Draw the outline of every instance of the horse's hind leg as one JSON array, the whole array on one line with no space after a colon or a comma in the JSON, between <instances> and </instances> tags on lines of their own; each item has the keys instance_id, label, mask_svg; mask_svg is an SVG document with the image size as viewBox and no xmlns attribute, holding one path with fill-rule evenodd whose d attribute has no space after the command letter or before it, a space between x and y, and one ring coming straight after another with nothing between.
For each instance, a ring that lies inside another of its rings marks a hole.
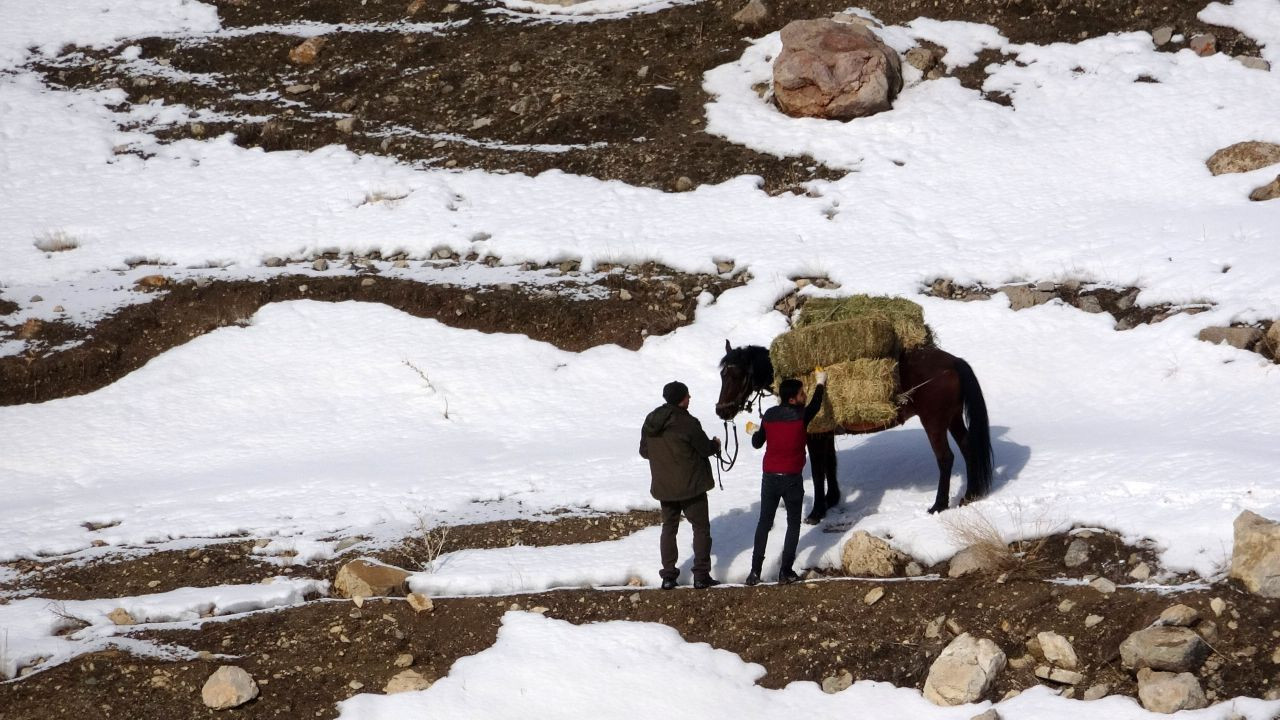
<instances>
[{"instance_id":1,"label":"horse's hind leg","mask_svg":"<svg viewBox=\"0 0 1280 720\"><path fill-rule=\"evenodd\" d=\"M804 519L806 524L817 524L824 518L827 508L827 493L825 488L827 455L823 452L824 441L824 435L812 434L807 437L806 441L809 454L812 481L814 490L813 495L814 499L812 512Z\"/></svg>"},{"instance_id":2,"label":"horse's hind leg","mask_svg":"<svg viewBox=\"0 0 1280 720\"><path fill-rule=\"evenodd\" d=\"M966 462L966 473L968 469L967 465L969 456L968 435L968 431L964 423L963 415L958 412L951 422L950 427L950 432L961 452L961 456L965 458ZM980 497L972 494L966 482L966 492L961 501L962 505L976 500Z\"/></svg>"},{"instance_id":3,"label":"horse's hind leg","mask_svg":"<svg viewBox=\"0 0 1280 720\"><path fill-rule=\"evenodd\" d=\"M825 464L826 476L826 507L829 509L837 507L842 502L842 493L838 483L837 458L835 446L835 434L831 433L824 438L823 447L827 460Z\"/></svg>"},{"instance_id":4,"label":"horse's hind leg","mask_svg":"<svg viewBox=\"0 0 1280 720\"><path fill-rule=\"evenodd\" d=\"M954 455L950 447L947 436L948 423L931 418L926 422L923 416L921 420L937 461L939 472L939 480L935 502L927 511L932 514L948 509L950 497L950 480L954 459Z\"/></svg>"}]
</instances>

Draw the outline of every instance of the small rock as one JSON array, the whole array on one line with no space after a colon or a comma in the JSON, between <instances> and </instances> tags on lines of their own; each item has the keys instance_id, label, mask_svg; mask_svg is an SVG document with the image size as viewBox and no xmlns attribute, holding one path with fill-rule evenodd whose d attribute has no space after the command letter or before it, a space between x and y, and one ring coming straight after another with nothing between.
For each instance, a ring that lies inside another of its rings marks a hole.
<instances>
[{"instance_id":1,"label":"small rock","mask_svg":"<svg viewBox=\"0 0 1280 720\"><path fill-rule=\"evenodd\" d=\"M885 594L885 589L882 587L875 587L864 596L864 603L869 606L873 605L881 599L882 599Z\"/></svg>"},{"instance_id":2,"label":"small rock","mask_svg":"<svg viewBox=\"0 0 1280 720\"><path fill-rule=\"evenodd\" d=\"M162 582L158 580L152 580L147 583L147 588L153 588L158 587Z\"/></svg>"},{"instance_id":3,"label":"small rock","mask_svg":"<svg viewBox=\"0 0 1280 720\"><path fill-rule=\"evenodd\" d=\"M736 22L742 25L756 25L767 19L769 13L767 8L761 0L751 0L733 15L732 19Z\"/></svg>"},{"instance_id":4,"label":"small rock","mask_svg":"<svg viewBox=\"0 0 1280 720\"><path fill-rule=\"evenodd\" d=\"M390 679L384 688L384 694L392 694L424 690L432 686L433 682L415 670L403 670Z\"/></svg>"},{"instance_id":5,"label":"small rock","mask_svg":"<svg viewBox=\"0 0 1280 720\"><path fill-rule=\"evenodd\" d=\"M18 332L18 338L24 340L29 340L38 336L43 328L43 321L36 318L29 318L23 323Z\"/></svg>"},{"instance_id":6,"label":"small rock","mask_svg":"<svg viewBox=\"0 0 1280 720\"><path fill-rule=\"evenodd\" d=\"M1244 55L1236 55L1234 59L1247 68L1263 71L1269 71L1271 67L1269 62L1259 57Z\"/></svg>"},{"instance_id":7,"label":"small rock","mask_svg":"<svg viewBox=\"0 0 1280 720\"><path fill-rule=\"evenodd\" d=\"M904 574L908 577L919 577L923 575L923 569L915 560L907 563L906 567L904 569Z\"/></svg>"},{"instance_id":8,"label":"small rock","mask_svg":"<svg viewBox=\"0 0 1280 720\"><path fill-rule=\"evenodd\" d=\"M1205 163L1212 175L1249 172L1275 164L1280 164L1280 144L1257 141L1247 141L1237 143L1218 150Z\"/></svg>"},{"instance_id":9,"label":"small rock","mask_svg":"<svg viewBox=\"0 0 1280 720\"><path fill-rule=\"evenodd\" d=\"M926 74L937 66L938 60L938 56L931 49L920 47L910 48L904 55L904 58L908 64L921 71L921 73Z\"/></svg>"},{"instance_id":10,"label":"small rock","mask_svg":"<svg viewBox=\"0 0 1280 720\"><path fill-rule=\"evenodd\" d=\"M1057 667L1067 669L1073 669L1077 667L1078 659L1076 652L1068 639L1057 633L1049 631L1045 631L1037 634L1036 638L1039 642L1042 654L1046 661Z\"/></svg>"},{"instance_id":11,"label":"small rock","mask_svg":"<svg viewBox=\"0 0 1280 720\"><path fill-rule=\"evenodd\" d=\"M1200 33L1192 36L1189 42L1189 46L1191 50L1202 57L1212 55L1217 52L1216 43L1216 37L1210 33Z\"/></svg>"},{"instance_id":12,"label":"small rock","mask_svg":"<svg viewBox=\"0 0 1280 720\"><path fill-rule=\"evenodd\" d=\"M964 633L954 639L931 665L923 690L924 697L939 706L951 706L975 702L983 697L998 673L1003 669L1006 663L1005 653L991 640L980 639Z\"/></svg>"},{"instance_id":13,"label":"small rock","mask_svg":"<svg viewBox=\"0 0 1280 720\"><path fill-rule=\"evenodd\" d=\"M1085 620L1085 624L1086 628L1091 628L1095 626L1105 619L1101 616L1092 614L1087 616Z\"/></svg>"},{"instance_id":14,"label":"small rock","mask_svg":"<svg viewBox=\"0 0 1280 720\"><path fill-rule=\"evenodd\" d=\"M471 130L478 130L487 127L492 124L493 120L487 116L482 118L478 118L473 121L470 127Z\"/></svg>"},{"instance_id":15,"label":"small rock","mask_svg":"<svg viewBox=\"0 0 1280 720\"><path fill-rule=\"evenodd\" d=\"M824 678L821 684L821 687L824 693L833 694L848 688L853 684L853 678L851 674L848 670L843 670L837 675Z\"/></svg>"},{"instance_id":16,"label":"small rock","mask_svg":"<svg viewBox=\"0 0 1280 720\"><path fill-rule=\"evenodd\" d=\"M1086 701L1092 701L1100 699L1107 696L1111 690L1109 684L1095 684L1086 690L1082 698Z\"/></svg>"},{"instance_id":17,"label":"small rock","mask_svg":"<svg viewBox=\"0 0 1280 720\"><path fill-rule=\"evenodd\" d=\"M1229 577L1240 581L1249 592L1271 598L1280 598L1280 523L1245 510L1234 520L1234 542ZM1221 614L1215 606L1215 614Z\"/></svg>"},{"instance_id":18,"label":"small rock","mask_svg":"<svg viewBox=\"0 0 1280 720\"><path fill-rule=\"evenodd\" d=\"M1210 599L1210 608L1215 616L1220 616L1226 610L1226 602L1217 597Z\"/></svg>"},{"instance_id":19,"label":"small rock","mask_svg":"<svg viewBox=\"0 0 1280 720\"><path fill-rule=\"evenodd\" d=\"M348 683L348 687L354 690L359 690L364 687L364 683L356 680L353 680Z\"/></svg>"},{"instance_id":20,"label":"small rock","mask_svg":"<svg viewBox=\"0 0 1280 720\"><path fill-rule=\"evenodd\" d=\"M1089 583L1091 587L1092 587L1102 594L1111 594L1115 592L1117 588L1115 583L1105 578L1098 577Z\"/></svg>"},{"instance_id":21,"label":"small rock","mask_svg":"<svg viewBox=\"0 0 1280 720\"><path fill-rule=\"evenodd\" d=\"M1040 666L1033 672L1037 677L1057 683L1073 686L1083 682L1086 677L1082 674L1075 671L1058 668L1051 668L1047 666Z\"/></svg>"},{"instance_id":22,"label":"small rock","mask_svg":"<svg viewBox=\"0 0 1280 720\"><path fill-rule=\"evenodd\" d=\"M1195 630L1206 642L1212 644L1217 642L1218 636L1217 624L1211 620L1203 620L1196 625Z\"/></svg>"},{"instance_id":23,"label":"small rock","mask_svg":"<svg viewBox=\"0 0 1280 720\"><path fill-rule=\"evenodd\" d=\"M1198 334L1199 340L1216 344L1224 343L1246 351L1262 337L1262 331L1257 328L1249 327L1208 327L1201 330Z\"/></svg>"},{"instance_id":24,"label":"small rock","mask_svg":"<svg viewBox=\"0 0 1280 720\"><path fill-rule=\"evenodd\" d=\"M55 305L53 308L53 312L58 313L63 313L66 311L65 310L64 306L60 305Z\"/></svg>"},{"instance_id":25,"label":"small rock","mask_svg":"<svg viewBox=\"0 0 1280 720\"><path fill-rule=\"evenodd\" d=\"M1258 202L1272 200L1280 198L1280 174L1275 179L1269 183L1254 189L1249 196L1250 200Z\"/></svg>"},{"instance_id":26,"label":"small rock","mask_svg":"<svg viewBox=\"0 0 1280 720\"><path fill-rule=\"evenodd\" d=\"M285 262L281 257L267 257L263 262L264 266L269 267L281 267L285 265Z\"/></svg>"},{"instance_id":27,"label":"small rock","mask_svg":"<svg viewBox=\"0 0 1280 720\"><path fill-rule=\"evenodd\" d=\"M732 260L722 260L715 263L718 274L728 274L734 270L736 263Z\"/></svg>"},{"instance_id":28,"label":"small rock","mask_svg":"<svg viewBox=\"0 0 1280 720\"><path fill-rule=\"evenodd\" d=\"M369 287L375 285L375 280L369 277L362 279L360 283L361 287Z\"/></svg>"},{"instance_id":29,"label":"small rock","mask_svg":"<svg viewBox=\"0 0 1280 720\"><path fill-rule=\"evenodd\" d=\"M1031 308L1050 301L1054 298L1054 293L1039 291L1028 285L1010 285L998 289L1009 298L1011 309L1016 311Z\"/></svg>"},{"instance_id":30,"label":"small rock","mask_svg":"<svg viewBox=\"0 0 1280 720\"><path fill-rule=\"evenodd\" d=\"M842 550L842 568L847 575L854 576L891 577L896 575L897 566L906 559L885 541L864 531L860 530L853 533L846 542Z\"/></svg>"},{"instance_id":31,"label":"small rock","mask_svg":"<svg viewBox=\"0 0 1280 720\"><path fill-rule=\"evenodd\" d=\"M156 289L166 287L169 283L169 279L163 275L155 274L145 276L136 281L136 285L141 288L146 289ZM41 298L35 297L32 302L38 301Z\"/></svg>"},{"instance_id":32,"label":"small rock","mask_svg":"<svg viewBox=\"0 0 1280 720\"><path fill-rule=\"evenodd\" d=\"M1151 575L1151 570L1149 565L1145 562L1141 562L1131 570L1128 575L1138 581L1145 581L1149 579Z\"/></svg>"},{"instance_id":33,"label":"small rock","mask_svg":"<svg viewBox=\"0 0 1280 720\"><path fill-rule=\"evenodd\" d=\"M340 596L347 597L363 596L372 597L396 594L404 590L409 573L401 569L364 560L358 559L346 563L339 569L334 582L334 589Z\"/></svg>"},{"instance_id":34,"label":"small rock","mask_svg":"<svg viewBox=\"0 0 1280 720\"><path fill-rule=\"evenodd\" d=\"M989 709L977 715L973 716L970 720L1001 720L1001 717L995 708L989 708Z\"/></svg>"},{"instance_id":35,"label":"small rock","mask_svg":"<svg viewBox=\"0 0 1280 720\"><path fill-rule=\"evenodd\" d=\"M1160 47L1170 42L1174 33L1174 27L1165 25L1157 28L1152 32L1153 43L1156 47Z\"/></svg>"},{"instance_id":36,"label":"small rock","mask_svg":"<svg viewBox=\"0 0 1280 720\"><path fill-rule=\"evenodd\" d=\"M1198 709L1207 707L1208 703L1196 677L1188 672L1177 673L1156 671L1144 668L1138 672L1138 689L1139 699L1143 707L1154 712L1171 713L1186 709Z\"/></svg>"},{"instance_id":37,"label":"small rock","mask_svg":"<svg viewBox=\"0 0 1280 720\"><path fill-rule=\"evenodd\" d=\"M1159 618L1158 623L1162 625L1178 627L1191 627L1200 617L1198 611L1188 606L1182 604L1178 604L1170 607L1163 611Z\"/></svg>"},{"instance_id":38,"label":"small rock","mask_svg":"<svg viewBox=\"0 0 1280 720\"><path fill-rule=\"evenodd\" d=\"M680 176L675 182L675 190L678 192L686 192L692 190L695 186L693 180L686 176Z\"/></svg>"},{"instance_id":39,"label":"small rock","mask_svg":"<svg viewBox=\"0 0 1280 720\"><path fill-rule=\"evenodd\" d=\"M633 297L631 292L624 288L619 291L619 299L623 301L630 301Z\"/></svg>"},{"instance_id":40,"label":"small rock","mask_svg":"<svg viewBox=\"0 0 1280 720\"><path fill-rule=\"evenodd\" d=\"M114 624L120 626L133 625L137 622L132 615L126 610L122 608L116 608L106 615Z\"/></svg>"},{"instance_id":41,"label":"small rock","mask_svg":"<svg viewBox=\"0 0 1280 720\"><path fill-rule=\"evenodd\" d=\"M934 618L927 624L924 633L925 637L929 639L934 639L939 638L946 619L945 615Z\"/></svg>"},{"instance_id":42,"label":"small rock","mask_svg":"<svg viewBox=\"0 0 1280 720\"><path fill-rule=\"evenodd\" d=\"M336 553L340 553L355 546L361 542L361 538L357 537L349 537L341 540L336 544L334 550ZM315 269L321 270L325 269L323 266Z\"/></svg>"},{"instance_id":43,"label":"small rock","mask_svg":"<svg viewBox=\"0 0 1280 720\"><path fill-rule=\"evenodd\" d=\"M259 693L258 685L248 673L239 667L223 665L208 678L201 691L202 700L207 707L217 710L228 709L238 707L257 697Z\"/></svg>"},{"instance_id":44,"label":"small rock","mask_svg":"<svg viewBox=\"0 0 1280 720\"><path fill-rule=\"evenodd\" d=\"M1197 671L1210 652L1210 648L1199 635L1187 628L1158 625L1135 632L1123 641L1120 647L1121 660L1124 667L1131 669L1149 668L1154 670L1176 672Z\"/></svg>"},{"instance_id":45,"label":"small rock","mask_svg":"<svg viewBox=\"0 0 1280 720\"><path fill-rule=\"evenodd\" d=\"M1082 539L1074 539L1069 545L1064 557L1064 563L1066 567L1073 568L1081 566L1088 560L1090 549L1088 542Z\"/></svg>"},{"instance_id":46,"label":"small rock","mask_svg":"<svg viewBox=\"0 0 1280 720\"><path fill-rule=\"evenodd\" d=\"M402 653L397 656L394 662L395 667L400 668L407 668L412 666L415 662L415 658L412 654L406 653Z\"/></svg>"},{"instance_id":47,"label":"small rock","mask_svg":"<svg viewBox=\"0 0 1280 720\"><path fill-rule=\"evenodd\" d=\"M309 38L290 50L289 57L290 62L299 65L312 65L317 59L320 51L326 43L325 37L318 36Z\"/></svg>"},{"instance_id":48,"label":"small rock","mask_svg":"<svg viewBox=\"0 0 1280 720\"><path fill-rule=\"evenodd\" d=\"M415 592L412 592L407 595L407 602L414 611L419 613L424 612L431 612L434 607L433 601L427 595Z\"/></svg>"},{"instance_id":49,"label":"small rock","mask_svg":"<svg viewBox=\"0 0 1280 720\"><path fill-rule=\"evenodd\" d=\"M997 562L1000 558L997 554L993 553L987 548L975 545L963 549L956 553L948 564L948 576L954 578L976 573L989 572L999 569Z\"/></svg>"},{"instance_id":50,"label":"small rock","mask_svg":"<svg viewBox=\"0 0 1280 720\"><path fill-rule=\"evenodd\" d=\"M311 91L314 88L309 84L294 84L285 87L285 93L295 95L304 94Z\"/></svg>"},{"instance_id":51,"label":"small rock","mask_svg":"<svg viewBox=\"0 0 1280 720\"><path fill-rule=\"evenodd\" d=\"M357 123L357 119L353 117L348 117L346 118L342 118L335 121L335 126L338 131L345 134L350 134L354 132Z\"/></svg>"},{"instance_id":52,"label":"small rock","mask_svg":"<svg viewBox=\"0 0 1280 720\"><path fill-rule=\"evenodd\" d=\"M1277 647L1275 651L1271 654L1271 662L1274 664L1280 664L1280 647Z\"/></svg>"},{"instance_id":53,"label":"small rock","mask_svg":"<svg viewBox=\"0 0 1280 720\"><path fill-rule=\"evenodd\" d=\"M1057 608L1059 612L1064 613L1071 612L1069 611L1073 610L1076 604L1073 600L1067 599L1063 599L1059 604Z\"/></svg>"},{"instance_id":54,"label":"small rock","mask_svg":"<svg viewBox=\"0 0 1280 720\"><path fill-rule=\"evenodd\" d=\"M1052 292L1056 290L1056 283L1052 281L1038 281L1035 286L1035 290L1038 292Z\"/></svg>"}]
</instances>

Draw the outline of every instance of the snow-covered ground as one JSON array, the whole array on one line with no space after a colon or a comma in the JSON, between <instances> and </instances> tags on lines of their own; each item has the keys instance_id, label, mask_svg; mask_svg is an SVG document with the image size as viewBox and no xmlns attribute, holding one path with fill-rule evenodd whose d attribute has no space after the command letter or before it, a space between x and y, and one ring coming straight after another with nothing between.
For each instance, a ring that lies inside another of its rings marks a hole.
<instances>
[{"instance_id":1,"label":"snow-covered ground","mask_svg":"<svg viewBox=\"0 0 1280 720\"><path fill-rule=\"evenodd\" d=\"M767 196L751 176L677 195L555 172L534 176L417 169L332 146L312 153L246 151L226 137L161 145L144 133L117 130L118 121L186 116L182 107L112 113L121 92L54 92L17 66L27 52L155 34L199 36L219 30L212 7L188 0L26 4L0 0L0 17L21 19L0 32L0 292L21 302L41 289L86 318L135 299L119 270L140 259L253 277L266 257L377 250L426 258L437 246L500 256L505 263L581 258L584 264L649 260L704 273L725 257L751 269L753 282L702 302L694 323L631 352L612 345L572 354L526 338L457 330L373 304L294 302L265 307L246 326L221 329L162 355L121 381L86 396L0 409L0 474L6 519L0 526L0 559L83 550L95 539L119 546L244 532L320 557L331 551L326 538L359 534L390 541L420 525L528 515L565 507L610 510L656 507L636 445L639 423L671 378L690 384L694 411L715 432L716 364L725 342L765 344L786 326L772 307L795 275L827 274L849 292L899 293L920 301L944 348L969 360L987 392L998 471L991 496L965 512L982 512L1012 540L1088 524L1155 541L1166 567L1214 575L1229 557L1232 519L1244 508L1279 518L1280 371L1256 355L1195 340L1202 326L1280 317L1280 205L1246 199L1276 168L1212 178L1203 162L1215 149L1243 140L1280 141L1280 73L1248 69L1228 57L1156 52L1143 32L1044 47L1010 44L990 27L922 20L884 32L896 47L924 38L949 45L947 64L964 64L982 47L1004 47L1019 59L995 69L986 88L1009 94L1012 108L989 103L951 79L911 83L892 112L850 123L785 118L754 93L779 45L776 35L757 39L739 60L706 73L708 131L765 152L812 156L855 173L813 186L812 196ZM672 630L619 623L583 628L513 615L496 645L426 693L345 703L344 717L390 717L407 710L459 714L462 689L491 698L494 718L507 708L491 667L524 667L523 654L552 640L565 649L570 688L602 682L647 703L632 687L683 686L772 716L805 702L948 718L912 692L864 682L832 698L803 683L777 692L753 686L760 670L718 650L684 644ZM916 424L838 443L846 505L833 520L878 534L927 562L957 550L940 519L926 515L937 473L921 428ZM650 529L618 541L588 546L467 551L446 555L413 585L433 593L472 594L657 579L656 533ZM1143 288L1139 303L1212 301L1211 311L1117 333L1110 319L1055 303L1014 314L1005 302L957 303L920 296L922 285L937 277L984 282L1075 279ZM748 451L712 497L715 572L729 581L745 577L758 495L758 456ZM1240 0L1208 7L1205 17L1254 35L1275 64L1280 41L1277 0ZM1032 692L1000 706L1006 717L1067 717L1067 702ZM843 535L805 528L801 565L833 566ZM622 673L601 661L618 642L653 655ZM75 238L75 249L46 254L36 241L56 235ZM558 690L530 676L527 685L553 708ZM1131 702L1113 698L1110 717L1144 716ZM371 193L403 199L368 204ZM147 153L116 155L121 144ZM93 532L82 523L118 523Z\"/></svg>"}]
</instances>

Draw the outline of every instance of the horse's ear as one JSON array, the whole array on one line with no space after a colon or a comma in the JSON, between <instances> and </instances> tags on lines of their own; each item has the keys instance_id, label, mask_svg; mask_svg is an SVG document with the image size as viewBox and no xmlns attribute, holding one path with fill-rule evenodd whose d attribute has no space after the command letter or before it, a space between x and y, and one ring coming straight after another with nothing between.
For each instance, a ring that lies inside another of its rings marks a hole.
<instances>
[{"instance_id":1,"label":"horse's ear","mask_svg":"<svg viewBox=\"0 0 1280 720\"><path fill-rule=\"evenodd\" d=\"M727 339L726 338L725 345L725 352L728 353L732 350L732 347L729 340Z\"/></svg>"}]
</instances>

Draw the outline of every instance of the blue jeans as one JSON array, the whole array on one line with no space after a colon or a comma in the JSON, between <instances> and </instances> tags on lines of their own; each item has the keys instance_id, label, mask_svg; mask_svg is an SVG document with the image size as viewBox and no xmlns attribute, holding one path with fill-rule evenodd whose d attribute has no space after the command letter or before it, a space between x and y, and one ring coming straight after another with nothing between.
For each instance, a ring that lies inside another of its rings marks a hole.
<instances>
[{"instance_id":1,"label":"blue jeans","mask_svg":"<svg viewBox=\"0 0 1280 720\"><path fill-rule=\"evenodd\" d=\"M798 543L804 491L802 474L779 474L765 473L762 478L760 515L755 534L752 562L752 572L759 574L762 568L768 538L780 500L784 502L787 518L787 525L781 559L780 572L784 573L792 570Z\"/></svg>"}]
</instances>

